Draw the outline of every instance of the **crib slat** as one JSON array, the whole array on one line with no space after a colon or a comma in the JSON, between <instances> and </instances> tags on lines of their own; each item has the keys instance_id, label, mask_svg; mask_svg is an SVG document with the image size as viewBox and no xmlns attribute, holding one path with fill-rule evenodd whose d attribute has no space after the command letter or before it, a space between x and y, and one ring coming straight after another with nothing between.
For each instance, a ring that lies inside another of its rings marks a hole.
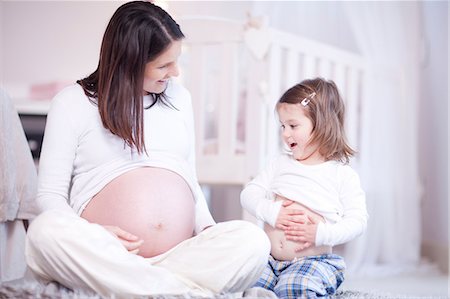
<instances>
[{"instance_id":1,"label":"crib slat","mask_svg":"<svg viewBox=\"0 0 450 299\"><path fill-rule=\"evenodd\" d=\"M269 55L269 59L268 66L270 71L269 76L268 82L270 82L269 87L269 91L270 101L268 104L266 112L267 125L266 150L267 151L265 155L266 158L273 156L280 151L280 146L279 131L278 120L274 117L275 113L274 111L275 105L284 90L282 90L281 77L282 79L283 66L281 62L282 60L282 53L281 49L278 45L274 44L271 48Z\"/></svg>"},{"instance_id":2,"label":"crib slat","mask_svg":"<svg viewBox=\"0 0 450 299\"><path fill-rule=\"evenodd\" d=\"M317 72L316 69L316 58L313 56L305 53L305 54L303 57L303 72L302 70L303 79L315 77Z\"/></svg>"},{"instance_id":3,"label":"crib slat","mask_svg":"<svg viewBox=\"0 0 450 299\"><path fill-rule=\"evenodd\" d=\"M220 82L222 83L220 86L218 122L218 153L221 158L234 155L236 147L237 137L236 130L238 106L239 97L238 92L238 79L239 81L238 70L239 63L238 58L238 45L233 43L234 44L225 44L221 50L221 77Z\"/></svg>"},{"instance_id":4,"label":"crib slat","mask_svg":"<svg viewBox=\"0 0 450 299\"><path fill-rule=\"evenodd\" d=\"M247 95L246 104L245 126L246 130L245 136L245 174L243 182L245 183L254 178L266 162L267 126L271 119L267 119L267 112L270 101L270 95L268 90L267 73L268 65L266 60L262 62L253 57L248 50L242 59L247 59L249 63L246 72L247 81L246 86Z\"/></svg>"},{"instance_id":5,"label":"crib slat","mask_svg":"<svg viewBox=\"0 0 450 299\"><path fill-rule=\"evenodd\" d=\"M316 61L317 65L316 75L314 76L318 76L327 79L331 78L333 70L333 67L331 61L325 57L318 57L317 62Z\"/></svg>"},{"instance_id":6,"label":"crib slat","mask_svg":"<svg viewBox=\"0 0 450 299\"><path fill-rule=\"evenodd\" d=\"M205 110L202 108L206 105L205 101L206 95L205 84L203 84L207 68L206 59L206 48L200 45L191 45L189 48L189 56L190 58L188 66L189 73L186 77L186 86L191 93L192 100L195 120L196 144L196 148L197 156L203 154L205 143L204 135L206 118L205 117Z\"/></svg>"},{"instance_id":7,"label":"crib slat","mask_svg":"<svg viewBox=\"0 0 450 299\"><path fill-rule=\"evenodd\" d=\"M332 79L336 84L340 92L342 97L344 100L347 98L346 71L346 67L344 64L340 63L336 63L334 70L334 74L332 78Z\"/></svg>"},{"instance_id":8,"label":"crib slat","mask_svg":"<svg viewBox=\"0 0 450 299\"><path fill-rule=\"evenodd\" d=\"M292 87L292 86L300 81L299 70L299 52L293 49L288 49L288 51L287 56L285 61L286 65L285 69L286 67L285 89Z\"/></svg>"},{"instance_id":9,"label":"crib slat","mask_svg":"<svg viewBox=\"0 0 450 299\"><path fill-rule=\"evenodd\" d=\"M346 130L349 143L353 148L357 148L358 145L357 134L359 126L359 113L358 109L359 105L359 70L354 67L350 67L348 71L348 86L349 86L346 104Z\"/></svg>"}]
</instances>

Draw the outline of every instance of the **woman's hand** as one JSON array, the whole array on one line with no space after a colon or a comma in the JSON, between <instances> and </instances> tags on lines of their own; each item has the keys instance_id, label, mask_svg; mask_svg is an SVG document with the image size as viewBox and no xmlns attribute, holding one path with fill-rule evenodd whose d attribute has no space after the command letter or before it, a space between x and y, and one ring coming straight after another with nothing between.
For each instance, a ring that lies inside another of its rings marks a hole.
<instances>
[{"instance_id":1,"label":"woman's hand","mask_svg":"<svg viewBox=\"0 0 450 299\"><path fill-rule=\"evenodd\" d=\"M112 226L104 225L103 226L106 230L117 238L119 239L122 244L130 253L136 254L139 252L139 248L143 243L144 242L141 238L141 240L136 236L116 226Z\"/></svg>"}]
</instances>

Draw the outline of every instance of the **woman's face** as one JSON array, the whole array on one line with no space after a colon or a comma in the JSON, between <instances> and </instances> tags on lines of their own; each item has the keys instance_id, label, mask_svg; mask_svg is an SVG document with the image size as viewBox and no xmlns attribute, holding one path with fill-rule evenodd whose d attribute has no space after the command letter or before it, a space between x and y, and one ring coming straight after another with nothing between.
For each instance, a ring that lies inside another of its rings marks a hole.
<instances>
[{"instance_id":1,"label":"woman's face","mask_svg":"<svg viewBox=\"0 0 450 299\"><path fill-rule=\"evenodd\" d=\"M153 60L147 63L145 67L144 76L144 81L143 85L145 93L161 93L166 89L167 85L169 79L174 76L178 76L179 72L177 62L179 55L180 57L182 42L180 41L173 41L168 48Z\"/></svg>"}]
</instances>

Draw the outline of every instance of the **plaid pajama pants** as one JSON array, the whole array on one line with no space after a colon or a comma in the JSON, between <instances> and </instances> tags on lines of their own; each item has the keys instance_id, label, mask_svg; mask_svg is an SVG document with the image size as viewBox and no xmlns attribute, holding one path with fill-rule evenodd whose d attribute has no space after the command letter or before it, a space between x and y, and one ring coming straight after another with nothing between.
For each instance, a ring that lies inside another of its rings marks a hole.
<instances>
[{"instance_id":1,"label":"plaid pajama pants","mask_svg":"<svg viewBox=\"0 0 450 299\"><path fill-rule=\"evenodd\" d=\"M292 261L277 261L271 255L263 273L255 285L272 291L280 298L304 298L331 297L344 280L344 274L345 264L343 258L335 254L325 254L316 256L308 256L296 259Z\"/></svg>"}]
</instances>

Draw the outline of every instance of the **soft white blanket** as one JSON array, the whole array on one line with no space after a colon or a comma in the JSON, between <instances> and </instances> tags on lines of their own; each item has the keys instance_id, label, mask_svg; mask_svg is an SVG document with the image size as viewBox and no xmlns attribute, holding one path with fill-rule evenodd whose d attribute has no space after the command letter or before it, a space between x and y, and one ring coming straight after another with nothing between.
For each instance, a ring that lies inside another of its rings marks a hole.
<instances>
[{"instance_id":1,"label":"soft white blanket","mask_svg":"<svg viewBox=\"0 0 450 299\"><path fill-rule=\"evenodd\" d=\"M82 290L71 290L55 282L52 282L48 284L43 284L33 279L22 279L20 280L4 283L0 285L0 298L20 298L24 299L47 298L55 298L64 299L68 298L87 299L100 299L105 298L118 299L114 296L108 297L103 297L90 291ZM243 292L217 294L212 297L207 297L214 299L226 299L249 298L256 298L277 299L277 296L272 292L262 288L256 287L258 288L251 288ZM165 294L146 296L140 296L135 298L146 299L206 299L203 297L199 297L191 295L187 293L188 294Z\"/></svg>"},{"instance_id":2,"label":"soft white blanket","mask_svg":"<svg viewBox=\"0 0 450 299\"><path fill-rule=\"evenodd\" d=\"M35 205L35 199L37 184L37 173L27 141L19 118L11 99L4 91L0 89L0 282L19 278L24 275L25 269L24 249L25 235L25 230L22 219L32 219L37 213L37 208Z\"/></svg>"},{"instance_id":3,"label":"soft white blanket","mask_svg":"<svg viewBox=\"0 0 450 299\"><path fill-rule=\"evenodd\" d=\"M77 290L73 291L62 286L56 283L52 283L45 285L31 280L20 280L18 281L10 282L0 285L0 298L20 298L24 299L47 298L52 298L65 299L69 298L78 299L99 299L106 298L90 292ZM397 299L411 298L407 296L375 292L364 292L345 290L336 292L338 293L329 299ZM262 288L257 287L241 292L217 294L209 298L216 299L235 299L246 298L244 299L254 298L277 299L277 296L272 292ZM176 295L166 294L162 295L144 296L137 298L141 299L205 299L186 294ZM424 299L432 297L413 297L417 299L421 298ZM118 299L113 297L110 298Z\"/></svg>"},{"instance_id":4,"label":"soft white blanket","mask_svg":"<svg viewBox=\"0 0 450 299\"><path fill-rule=\"evenodd\" d=\"M17 112L15 109L11 99L4 91L0 89L0 188L0 222L11 221L18 219L32 219L36 214L35 199L37 184L37 173L27 141Z\"/></svg>"}]
</instances>

